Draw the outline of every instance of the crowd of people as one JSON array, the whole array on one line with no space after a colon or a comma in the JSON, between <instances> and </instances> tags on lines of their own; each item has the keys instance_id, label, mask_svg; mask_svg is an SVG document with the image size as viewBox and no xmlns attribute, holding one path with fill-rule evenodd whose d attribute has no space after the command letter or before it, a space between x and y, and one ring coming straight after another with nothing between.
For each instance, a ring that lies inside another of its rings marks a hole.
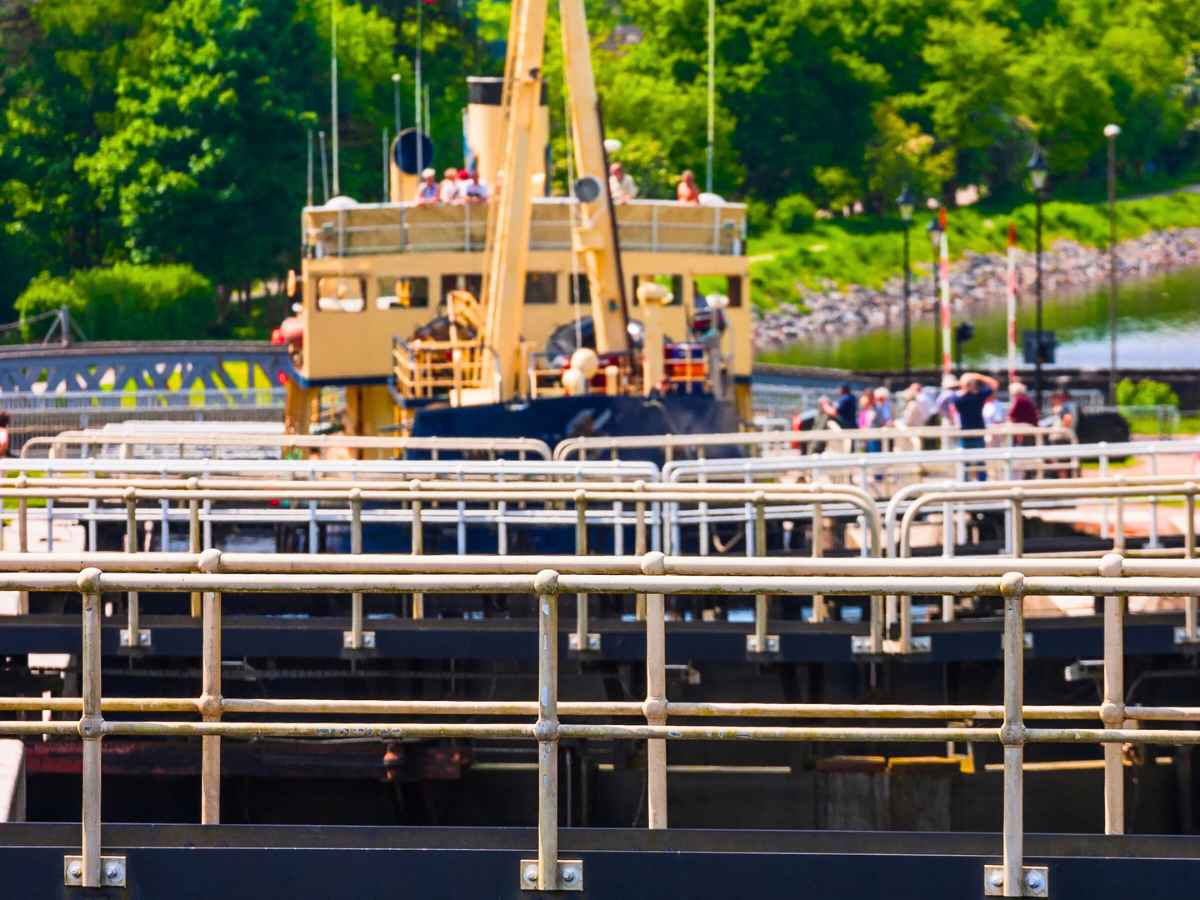
<instances>
[{"instance_id":1,"label":"crowd of people","mask_svg":"<svg viewBox=\"0 0 1200 900\"><path fill-rule=\"evenodd\" d=\"M427 168L422 171L417 200L420 205L432 205L437 204L460 205L470 203L482 203L488 199L488 189L467 169L458 169L451 167L445 169L440 184L437 180L436 171L432 168Z\"/></svg>"},{"instance_id":2,"label":"crowd of people","mask_svg":"<svg viewBox=\"0 0 1200 900\"><path fill-rule=\"evenodd\" d=\"M456 205L485 202L489 197L488 188L469 169L445 168L441 181L437 180L437 171L432 168L425 168L421 173L417 194L417 204L422 205ZM615 205L621 205L637 198L640 192L637 183L625 170L621 162L613 162L610 166L608 179L610 194ZM691 170L686 170L681 173L676 186L676 200L682 205L700 205L701 193Z\"/></svg>"},{"instance_id":3,"label":"crowd of people","mask_svg":"<svg viewBox=\"0 0 1200 900\"><path fill-rule=\"evenodd\" d=\"M849 384L841 384L836 401L824 396L818 400L818 413L826 421L816 426L846 430L863 430L892 428L911 429L929 425L944 425L979 434L961 435L958 439L963 449L983 449L996 439L985 432L989 427L1007 423L1026 426L1051 426L1072 430L1075 423L1072 403L1064 385L1049 397L1050 416L1041 416L1025 385L1018 381L1009 383L1007 404L999 398L1000 386L996 379L983 373L967 372L960 376L946 375L939 390L914 383L894 396L886 387L865 388L857 397ZM861 440L859 447L867 452L880 452L884 446L884 439L872 436ZM1033 435L1016 433L1010 437L1014 446L1031 445L1035 439ZM921 440L913 437L910 446L895 448L921 450ZM1049 444L1068 439L1050 435ZM976 476L983 480L982 467Z\"/></svg>"}]
</instances>

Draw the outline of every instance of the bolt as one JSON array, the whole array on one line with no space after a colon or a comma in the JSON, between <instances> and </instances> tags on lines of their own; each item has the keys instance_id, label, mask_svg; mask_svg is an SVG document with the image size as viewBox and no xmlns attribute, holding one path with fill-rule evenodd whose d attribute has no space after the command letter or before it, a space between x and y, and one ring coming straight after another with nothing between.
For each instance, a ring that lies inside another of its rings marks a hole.
<instances>
[{"instance_id":1,"label":"bolt","mask_svg":"<svg viewBox=\"0 0 1200 900\"><path fill-rule=\"evenodd\" d=\"M117 862L113 861L108 863L105 868L105 877L110 882L115 882L120 880L123 874L122 866Z\"/></svg>"},{"instance_id":2,"label":"bolt","mask_svg":"<svg viewBox=\"0 0 1200 900\"><path fill-rule=\"evenodd\" d=\"M538 867L534 864L526 865L523 871L523 878L526 883L532 884L536 884L538 876Z\"/></svg>"},{"instance_id":3,"label":"bolt","mask_svg":"<svg viewBox=\"0 0 1200 900\"><path fill-rule=\"evenodd\" d=\"M1003 887L1003 872L998 868L990 873L988 877L988 884L990 888L998 890Z\"/></svg>"},{"instance_id":4,"label":"bolt","mask_svg":"<svg viewBox=\"0 0 1200 900\"><path fill-rule=\"evenodd\" d=\"M1044 886L1044 878L1042 872L1035 870L1027 872L1025 879L1026 885L1029 890L1036 892L1041 891Z\"/></svg>"},{"instance_id":5,"label":"bolt","mask_svg":"<svg viewBox=\"0 0 1200 900\"><path fill-rule=\"evenodd\" d=\"M573 867L565 867L561 874L561 879L564 884L574 884L578 875L577 870Z\"/></svg>"},{"instance_id":6,"label":"bolt","mask_svg":"<svg viewBox=\"0 0 1200 900\"><path fill-rule=\"evenodd\" d=\"M74 861L69 864L67 871L68 876L73 880L79 880L82 876L82 867L81 863L77 861Z\"/></svg>"},{"instance_id":7,"label":"bolt","mask_svg":"<svg viewBox=\"0 0 1200 900\"><path fill-rule=\"evenodd\" d=\"M151 637L150 632L147 631L143 632L139 632L138 640L140 645L149 646L151 642Z\"/></svg>"}]
</instances>

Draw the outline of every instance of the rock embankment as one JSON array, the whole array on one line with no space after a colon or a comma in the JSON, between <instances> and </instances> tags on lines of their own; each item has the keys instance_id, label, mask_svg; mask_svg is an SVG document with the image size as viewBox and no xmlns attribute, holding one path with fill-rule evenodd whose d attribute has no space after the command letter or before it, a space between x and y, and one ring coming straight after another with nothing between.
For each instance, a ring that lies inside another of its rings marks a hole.
<instances>
[{"instance_id":1,"label":"rock embankment","mask_svg":"<svg viewBox=\"0 0 1200 900\"><path fill-rule=\"evenodd\" d=\"M837 338L902 322L903 277L895 277L879 289L852 285L841 288L829 280L815 288L799 285L795 304L782 304L778 310L756 316L755 341L757 349L771 349L812 338ZM1200 227L1153 233L1117 245L1117 276L1123 280L1180 267L1200 265ZM1106 250L1086 247L1069 240L1060 240L1043 253L1043 288L1046 295L1087 289L1104 283L1108 277L1108 256ZM951 267L950 290L956 312L1004 298L1008 264L1003 253L980 254L969 251ZM913 321L936 317L937 305L933 295L933 279L927 268L923 273L913 272L910 306ZM1032 292L1036 275L1034 253L1018 250L1017 255L1018 291Z\"/></svg>"}]
</instances>

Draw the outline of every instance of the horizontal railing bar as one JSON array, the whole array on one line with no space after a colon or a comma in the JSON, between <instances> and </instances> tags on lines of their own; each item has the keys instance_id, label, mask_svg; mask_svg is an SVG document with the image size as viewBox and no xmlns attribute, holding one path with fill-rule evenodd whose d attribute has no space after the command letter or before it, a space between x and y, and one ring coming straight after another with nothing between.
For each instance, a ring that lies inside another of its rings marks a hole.
<instances>
[{"instance_id":1,"label":"horizontal railing bar","mask_svg":"<svg viewBox=\"0 0 1200 900\"><path fill-rule=\"evenodd\" d=\"M1099 577L1101 572L1116 571L1123 578L1200 578L1200 560L1128 559L1107 551L1101 558L981 557L876 559L871 557L773 558L663 556L657 552L641 556L526 556L370 554L270 554L210 550L201 554L178 552L124 553L115 551L26 553L0 552L0 573L22 573L32 569L41 570L37 577L55 577L54 585L75 588L74 582L60 576L94 566L104 572L104 588L118 591L112 580L117 574L194 573L204 562L223 575L274 575L281 578L303 574L380 575L522 575L552 569L563 575L608 573L613 577L637 576L660 567L664 574L679 576L750 576L794 579L819 576L912 577L932 576L993 578L1015 571L1030 577ZM1047 586L1026 580L1026 592ZM333 582L329 590L352 590ZM1156 580L1146 590L1167 586ZM645 590L646 582L639 582L636 590ZM292 589L281 582L280 589ZM1102 586L1107 591L1111 579Z\"/></svg>"},{"instance_id":2,"label":"horizontal railing bar","mask_svg":"<svg viewBox=\"0 0 1200 900\"><path fill-rule=\"evenodd\" d=\"M762 594L782 596L835 595L877 595L891 593L970 596L1001 594L1001 579L994 576L865 576L832 578L820 576L735 576L716 573L708 575L652 575L558 574L552 593L651 593L693 595L723 595ZM520 574L498 575L479 574L347 575L317 573L298 575L127 573L95 573L94 584L98 591L223 592L258 593L479 593L524 594L546 591L548 585L538 578ZM1195 579L1124 577L1025 577L1024 594L1111 595L1191 596L1200 593L1200 584ZM79 590L82 576L73 577L67 573L0 573L0 590Z\"/></svg>"},{"instance_id":3,"label":"horizontal railing bar","mask_svg":"<svg viewBox=\"0 0 1200 900\"><path fill-rule=\"evenodd\" d=\"M737 716L760 718L849 718L980 720L1003 719L1002 705L808 704L713 702L667 702L667 716L689 718ZM222 714L316 714L469 716L484 715L537 715L537 701L450 701L309 699L287 698L223 698L218 702ZM196 712L203 701L185 698L126 698L103 697L102 712ZM645 716L641 701L567 701L559 703L559 715L570 717ZM81 697L0 697L0 712L26 711L79 712L82 708ZM1200 721L1200 708L1129 706L1124 712L1125 719L1152 721ZM1099 706L1028 706L1023 709L1024 718L1049 720L1068 719L1090 720L1100 718Z\"/></svg>"}]
</instances>

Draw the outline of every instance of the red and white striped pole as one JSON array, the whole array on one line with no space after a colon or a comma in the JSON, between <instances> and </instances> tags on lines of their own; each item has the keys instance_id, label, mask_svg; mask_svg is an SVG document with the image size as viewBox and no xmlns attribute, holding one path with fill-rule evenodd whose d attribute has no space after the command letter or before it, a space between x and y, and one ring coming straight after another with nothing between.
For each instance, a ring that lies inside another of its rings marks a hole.
<instances>
[{"instance_id":1,"label":"red and white striped pole","mask_svg":"<svg viewBox=\"0 0 1200 900\"><path fill-rule=\"evenodd\" d=\"M1008 232L1006 297L1007 303L1007 340L1008 376L1010 385L1017 380L1016 371L1017 294L1016 277L1016 248L1017 234L1015 222L1010 222Z\"/></svg>"},{"instance_id":2,"label":"red and white striped pole","mask_svg":"<svg viewBox=\"0 0 1200 900\"><path fill-rule=\"evenodd\" d=\"M942 333L942 365L944 374L952 374L951 315L949 260L946 211L944 207L939 210L940 237L939 258L940 301L940 317Z\"/></svg>"}]
</instances>

